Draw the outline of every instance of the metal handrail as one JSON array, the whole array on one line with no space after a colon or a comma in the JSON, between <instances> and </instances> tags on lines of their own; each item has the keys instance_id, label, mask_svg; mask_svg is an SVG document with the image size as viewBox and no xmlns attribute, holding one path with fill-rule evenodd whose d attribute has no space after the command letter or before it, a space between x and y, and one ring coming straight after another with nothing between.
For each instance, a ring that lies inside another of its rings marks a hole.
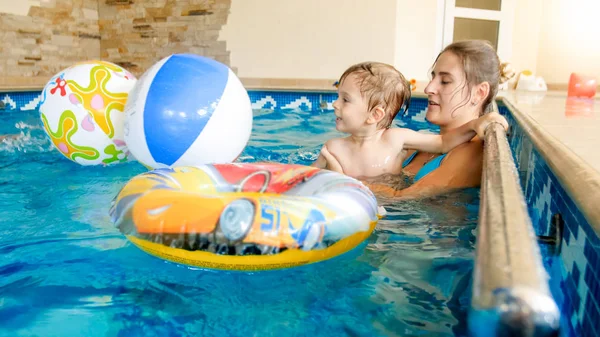
<instances>
[{"instance_id":1,"label":"metal handrail","mask_svg":"<svg viewBox=\"0 0 600 337\"><path fill-rule=\"evenodd\" d=\"M479 219L478 224L472 300L469 315L469 332L475 336L558 336L560 313L548 287L548 276L543 266L539 247L537 243L531 220L528 215L524 196L503 126L494 122L486 131L484 142L484 155Z\"/></svg>"}]
</instances>

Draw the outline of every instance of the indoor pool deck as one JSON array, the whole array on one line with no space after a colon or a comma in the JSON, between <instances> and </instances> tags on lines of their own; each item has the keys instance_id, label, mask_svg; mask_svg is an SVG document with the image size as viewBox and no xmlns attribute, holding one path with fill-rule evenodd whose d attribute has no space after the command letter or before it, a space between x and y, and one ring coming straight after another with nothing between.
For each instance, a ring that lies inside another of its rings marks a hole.
<instances>
[{"instance_id":1,"label":"indoor pool deck","mask_svg":"<svg viewBox=\"0 0 600 337\"><path fill-rule=\"evenodd\" d=\"M510 127L508 138L519 173L525 198L534 229L538 236L554 236L552 222L559 218L565 226L558 251L559 259L553 259L546 255L545 265L554 279L553 294L559 306L568 331L562 331L567 336L600 336L600 329L597 324L600 314L600 207L600 156L597 150L600 146L600 110L600 99L586 99L568 98L564 92L531 93L521 92L503 92L499 101L500 112L506 114Z\"/></svg>"},{"instance_id":2,"label":"indoor pool deck","mask_svg":"<svg viewBox=\"0 0 600 337\"><path fill-rule=\"evenodd\" d=\"M593 167L596 171L600 172L600 155L598 151L600 144L600 98L592 99L569 98L562 92L532 93L510 91L503 94L505 100L521 112L529 117L551 136L557 139L584 161Z\"/></svg>"}]
</instances>

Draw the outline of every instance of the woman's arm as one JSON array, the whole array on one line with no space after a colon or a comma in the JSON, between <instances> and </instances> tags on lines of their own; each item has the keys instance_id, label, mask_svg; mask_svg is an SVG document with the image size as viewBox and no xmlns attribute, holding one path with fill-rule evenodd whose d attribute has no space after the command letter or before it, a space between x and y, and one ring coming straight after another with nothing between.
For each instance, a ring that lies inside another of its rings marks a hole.
<instances>
[{"instance_id":1,"label":"woman's arm","mask_svg":"<svg viewBox=\"0 0 600 337\"><path fill-rule=\"evenodd\" d=\"M402 129L404 141L403 149L414 149L426 152L435 153L445 153L449 152L458 146L469 141L476 135L483 139L485 130L488 126L494 123L501 124L506 131L509 125L504 117L497 113L488 113L461 126L450 131L443 135L424 134L408 129Z\"/></svg>"},{"instance_id":2,"label":"woman's arm","mask_svg":"<svg viewBox=\"0 0 600 337\"><path fill-rule=\"evenodd\" d=\"M438 168L434 170L407 188L401 190L397 190L389 186L377 184L366 184L374 193L379 195L403 199L408 199L419 198L441 194L457 189L471 187L476 187L480 186L483 162L483 143L479 140L473 140L471 142L461 145L449 153Z\"/></svg>"},{"instance_id":3,"label":"woman's arm","mask_svg":"<svg viewBox=\"0 0 600 337\"><path fill-rule=\"evenodd\" d=\"M459 145L469 141L476 135L474 128L474 122L472 121L454 129L443 135L427 134L408 129L403 130L404 141L403 148L406 149L414 149L425 152L434 153L447 153Z\"/></svg>"}]
</instances>

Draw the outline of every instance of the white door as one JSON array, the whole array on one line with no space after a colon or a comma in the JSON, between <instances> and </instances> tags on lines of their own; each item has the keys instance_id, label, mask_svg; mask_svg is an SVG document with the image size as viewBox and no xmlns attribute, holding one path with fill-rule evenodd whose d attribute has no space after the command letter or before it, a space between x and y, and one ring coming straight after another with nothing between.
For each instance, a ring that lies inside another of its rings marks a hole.
<instances>
[{"instance_id":1,"label":"white door","mask_svg":"<svg viewBox=\"0 0 600 337\"><path fill-rule=\"evenodd\" d=\"M482 39L490 41L497 51L499 56L502 60L506 60L510 59L512 52L512 39L515 5L515 0L438 0L438 6L443 8L442 25L443 29L441 39L437 41L442 43L439 49L440 50L454 41L469 39Z\"/></svg>"}]
</instances>

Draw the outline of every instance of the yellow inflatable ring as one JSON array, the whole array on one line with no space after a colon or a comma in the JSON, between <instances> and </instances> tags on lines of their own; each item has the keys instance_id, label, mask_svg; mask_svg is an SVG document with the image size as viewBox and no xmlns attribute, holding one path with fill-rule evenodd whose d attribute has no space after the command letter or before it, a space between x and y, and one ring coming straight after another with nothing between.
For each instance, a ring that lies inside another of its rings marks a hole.
<instances>
[{"instance_id":1,"label":"yellow inflatable ring","mask_svg":"<svg viewBox=\"0 0 600 337\"><path fill-rule=\"evenodd\" d=\"M378 219L377 202L370 190L357 180L334 172L306 166L270 164L220 164L155 170L133 177L115 197L110 209L111 220L128 239L145 252L172 262L198 267L225 270L263 270L287 268L326 260L346 252L357 246L371 234Z\"/></svg>"}]
</instances>

